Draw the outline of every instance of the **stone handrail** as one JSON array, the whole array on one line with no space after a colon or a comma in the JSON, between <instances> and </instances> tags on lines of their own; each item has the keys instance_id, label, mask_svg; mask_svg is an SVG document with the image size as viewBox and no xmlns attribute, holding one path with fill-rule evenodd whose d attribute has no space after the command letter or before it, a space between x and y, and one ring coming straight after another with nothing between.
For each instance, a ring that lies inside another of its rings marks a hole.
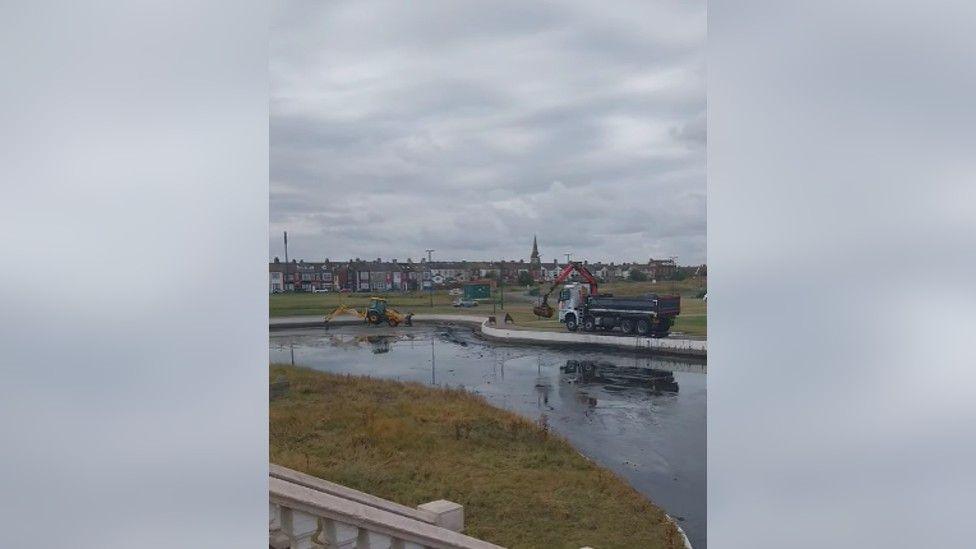
<instances>
[{"instance_id":1,"label":"stone handrail","mask_svg":"<svg viewBox=\"0 0 976 549\"><path fill-rule=\"evenodd\" d=\"M333 495L417 520L446 527L444 524L438 524L438 517L435 513L421 509L413 508L383 499L373 495L356 490L297 471L274 464L269 465L269 476Z\"/></svg>"},{"instance_id":2,"label":"stone handrail","mask_svg":"<svg viewBox=\"0 0 976 549\"><path fill-rule=\"evenodd\" d=\"M464 535L448 527L453 526L460 530L463 525L463 508L459 505L441 500L422 505L416 510L332 483L273 465L269 477L270 511L270 546L297 549L332 547L352 549L420 549L424 548L463 549L501 549L496 545Z\"/></svg>"}]
</instances>

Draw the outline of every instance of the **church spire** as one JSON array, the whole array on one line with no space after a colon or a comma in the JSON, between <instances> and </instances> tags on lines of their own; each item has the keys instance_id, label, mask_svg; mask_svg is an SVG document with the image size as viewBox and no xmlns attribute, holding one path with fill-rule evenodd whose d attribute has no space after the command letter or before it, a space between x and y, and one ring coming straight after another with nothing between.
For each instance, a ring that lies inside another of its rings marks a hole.
<instances>
[{"instance_id":1,"label":"church spire","mask_svg":"<svg viewBox=\"0 0 976 549\"><path fill-rule=\"evenodd\" d=\"M536 235L534 235L533 240L533 247L532 252L530 258L533 259L537 259L539 258L539 254Z\"/></svg>"}]
</instances>

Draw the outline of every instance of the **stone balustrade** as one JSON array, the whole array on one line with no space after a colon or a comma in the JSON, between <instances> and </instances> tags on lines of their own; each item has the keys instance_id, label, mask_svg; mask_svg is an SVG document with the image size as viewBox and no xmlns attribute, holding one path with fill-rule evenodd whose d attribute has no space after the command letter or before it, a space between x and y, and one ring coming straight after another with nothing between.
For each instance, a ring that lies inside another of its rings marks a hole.
<instances>
[{"instance_id":1,"label":"stone balustrade","mask_svg":"<svg viewBox=\"0 0 976 549\"><path fill-rule=\"evenodd\" d=\"M307 549L329 547L349 549L419 549L424 548L499 549L499 546L460 534L464 524L463 506L442 499L412 508L292 470L271 464L269 475L270 510L269 531L270 546L276 548Z\"/></svg>"}]
</instances>

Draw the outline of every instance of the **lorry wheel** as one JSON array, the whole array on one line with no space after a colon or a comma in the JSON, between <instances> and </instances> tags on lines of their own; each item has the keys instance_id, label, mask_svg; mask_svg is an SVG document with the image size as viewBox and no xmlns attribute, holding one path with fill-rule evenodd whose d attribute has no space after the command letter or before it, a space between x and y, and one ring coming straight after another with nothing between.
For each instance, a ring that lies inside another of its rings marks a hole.
<instances>
[{"instance_id":1,"label":"lorry wheel","mask_svg":"<svg viewBox=\"0 0 976 549\"><path fill-rule=\"evenodd\" d=\"M664 319L656 326L652 335L657 338L668 337L671 325L672 324L670 320Z\"/></svg>"},{"instance_id":2,"label":"lorry wheel","mask_svg":"<svg viewBox=\"0 0 976 549\"><path fill-rule=\"evenodd\" d=\"M573 315L569 315L565 317L565 322L566 326L569 331L573 332L577 331L578 327L578 323L576 317Z\"/></svg>"},{"instance_id":3,"label":"lorry wheel","mask_svg":"<svg viewBox=\"0 0 976 549\"><path fill-rule=\"evenodd\" d=\"M639 319L636 324L636 330L639 335L644 336L648 335L651 330L651 326L650 322L646 319Z\"/></svg>"},{"instance_id":4,"label":"lorry wheel","mask_svg":"<svg viewBox=\"0 0 976 549\"><path fill-rule=\"evenodd\" d=\"M620 325L623 332L627 334L630 334L634 332L634 324L633 320L629 319L622 319Z\"/></svg>"},{"instance_id":5,"label":"lorry wheel","mask_svg":"<svg viewBox=\"0 0 976 549\"><path fill-rule=\"evenodd\" d=\"M583 330L587 332L594 332L596 328L595 320L591 317L585 317L583 323Z\"/></svg>"}]
</instances>

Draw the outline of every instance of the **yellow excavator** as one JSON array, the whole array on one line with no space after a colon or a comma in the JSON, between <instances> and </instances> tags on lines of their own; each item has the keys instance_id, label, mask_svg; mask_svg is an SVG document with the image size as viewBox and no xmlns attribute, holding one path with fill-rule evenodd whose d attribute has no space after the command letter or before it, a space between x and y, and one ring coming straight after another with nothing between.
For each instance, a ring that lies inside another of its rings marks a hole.
<instances>
[{"instance_id":1,"label":"yellow excavator","mask_svg":"<svg viewBox=\"0 0 976 549\"><path fill-rule=\"evenodd\" d=\"M327 328L331 321L342 314L351 314L356 316L363 320L366 324L375 325L385 323L392 327L395 327L402 323L408 326L412 326L412 319L413 313L404 314L391 307L389 307L385 298L377 297L371 297L368 305L365 311L360 311L355 308L345 305L341 305L331 313L325 317L324 322Z\"/></svg>"}]
</instances>

